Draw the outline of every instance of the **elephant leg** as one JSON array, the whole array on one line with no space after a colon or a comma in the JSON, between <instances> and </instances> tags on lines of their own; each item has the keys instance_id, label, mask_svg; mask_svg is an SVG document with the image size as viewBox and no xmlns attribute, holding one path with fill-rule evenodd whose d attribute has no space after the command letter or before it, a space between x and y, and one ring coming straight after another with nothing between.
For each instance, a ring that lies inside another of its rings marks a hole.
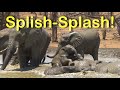
<instances>
[{"instance_id":1,"label":"elephant leg","mask_svg":"<svg viewBox=\"0 0 120 90\"><path fill-rule=\"evenodd\" d=\"M3 54L3 61L4 61L6 54L6 50Z\"/></svg>"},{"instance_id":2,"label":"elephant leg","mask_svg":"<svg viewBox=\"0 0 120 90\"><path fill-rule=\"evenodd\" d=\"M33 46L32 51L32 59L30 59L30 63L31 67L38 67L40 62L42 59L40 57L41 53L40 55L40 51L38 47L34 48Z\"/></svg>"},{"instance_id":3,"label":"elephant leg","mask_svg":"<svg viewBox=\"0 0 120 90\"><path fill-rule=\"evenodd\" d=\"M37 55L33 55L31 61L30 59L30 63L31 67L38 67L40 62L39 61L40 57L39 59Z\"/></svg>"},{"instance_id":4,"label":"elephant leg","mask_svg":"<svg viewBox=\"0 0 120 90\"><path fill-rule=\"evenodd\" d=\"M25 51L21 48L19 48L18 53L18 55L20 66L21 69L27 67L27 66L26 53L22 51Z\"/></svg>"},{"instance_id":5,"label":"elephant leg","mask_svg":"<svg viewBox=\"0 0 120 90\"><path fill-rule=\"evenodd\" d=\"M51 41L50 37L48 37L45 45L43 51L42 49L42 53L41 58L43 59L42 62L39 63L44 63L44 62L46 58L46 52L50 43L50 39Z\"/></svg>"},{"instance_id":6,"label":"elephant leg","mask_svg":"<svg viewBox=\"0 0 120 90\"><path fill-rule=\"evenodd\" d=\"M94 60L98 60L98 49L95 49L93 53L91 54Z\"/></svg>"},{"instance_id":7,"label":"elephant leg","mask_svg":"<svg viewBox=\"0 0 120 90\"><path fill-rule=\"evenodd\" d=\"M40 55L40 63L39 61L40 65L42 63L44 63L45 59L46 51L47 50L43 49Z\"/></svg>"}]
</instances>

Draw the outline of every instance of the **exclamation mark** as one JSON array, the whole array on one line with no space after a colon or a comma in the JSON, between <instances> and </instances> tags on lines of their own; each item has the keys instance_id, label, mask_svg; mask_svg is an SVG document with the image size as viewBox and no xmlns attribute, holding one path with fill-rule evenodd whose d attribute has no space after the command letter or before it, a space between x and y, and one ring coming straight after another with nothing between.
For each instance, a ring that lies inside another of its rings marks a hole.
<instances>
[{"instance_id":1,"label":"exclamation mark","mask_svg":"<svg viewBox=\"0 0 120 90\"><path fill-rule=\"evenodd\" d=\"M111 16L111 28L114 28L114 16Z\"/></svg>"}]
</instances>

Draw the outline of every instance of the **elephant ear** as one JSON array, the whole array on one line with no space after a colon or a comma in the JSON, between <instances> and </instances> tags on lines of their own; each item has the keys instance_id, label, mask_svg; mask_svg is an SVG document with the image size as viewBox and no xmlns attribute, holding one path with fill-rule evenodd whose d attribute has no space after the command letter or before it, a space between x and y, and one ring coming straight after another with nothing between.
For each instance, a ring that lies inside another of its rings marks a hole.
<instances>
[{"instance_id":1,"label":"elephant ear","mask_svg":"<svg viewBox=\"0 0 120 90\"><path fill-rule=\"evenodd\" d=\"M75 32L71 33L69 40L71 45L75 47L75 48L82 44L83 43L83 39L81 35L79 33Z\"/></svg>"}]
</instances>

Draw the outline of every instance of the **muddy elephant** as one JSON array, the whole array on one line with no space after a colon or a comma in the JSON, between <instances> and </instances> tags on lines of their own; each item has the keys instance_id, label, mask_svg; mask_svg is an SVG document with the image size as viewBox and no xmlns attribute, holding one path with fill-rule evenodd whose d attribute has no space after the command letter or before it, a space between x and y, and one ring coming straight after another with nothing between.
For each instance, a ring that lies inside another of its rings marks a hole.
<instances>
[{"instance_id":1,"label":"muddy elephant","mask_svg":"<svg viewBox=\"0 0 120 90\"><path fill-rule=\"evenodd\" d=\"M70 66L75 66L75 71L77 72L82 70L83 71L93 71L101 73L106 73L119 74L120 76L120 61L112 62L108 62L98 61L84 60L82 61L75 61L70 64Z\"/></svg>"},{"instance_id":2,"label":"muddy elephant","mask_svg":"<svg viewBox=\"0 0 120 90\"><path fill-rule=\"evenodd\" d=\"M47 56L52 58L55 57L61 48L62 47L68 44L72 45L77 51L77 53L81 54L84 59L84 54L88 54L92 55L92 56L94 60L98 60L98 52L100 41L99 33L97 31L93 30L87 30L83 31L79 32L81 33L76 32L68 33L70 34L65 34L61 37L59 41L57 50L55 54L56 55L50 56L49 55Z\"/></svg>"},{"instance_id":3,"label":"muddy elephant","mask_svg":"<svg viewBox=\"0 0 120 90\"><path fill-rule=\"evenodd\" d=\"M87 59L82 60L84 61L74 61L70 63L69 62L69 66L75 66L76 68L77 73L78 72L83 71L94 71L96 67L97 64L102 62L100 61L95 61Z\"/></svg>"},{"instance_id":4,"label":"muddy elephant","mask_svg":"<svg viewBox=\"0 0 120 90\"><path fill-rule=\"evenodd\" d=\"M96 65L95 71L101 73L109 73L116 74L120 75L120 61L117 61L113 62L103 62L99 64Z\"/></svg>"},{"instance_id":5,"label":"muddy elephant","mask_svg":"<svg viewBox=\"0 0 120 90\"><path fill-rule=\"evenodd\" d=\"M12 30L11 28L11 32L9 36L9 40L8 44L7 51L5 58L5 59L1 68L1 70L4 70L8 64L9 62L16 50L16 43L18 43L18 58L20 66L20 68L24 68L29 66L34 67L38 67L41 62L41 61L44 57L46 53L48 47L51 40L51 38L47 32L45 31L47 30L42 29L26 28L19 30L21 31L16 31L14 27Z\"/></svg>"},{"instance_id":6,"label":"muddy elephant","mask_svg":"<svg viewBox=\"0 0 120 90\"><path fill-rule=\"evenodd\" d=\"M71 73L75 72L75 66L64 66L60 67L54 67L46 69L44 72L45 75L55 75L67 73Z\"/></svg>"},{"instance_id":7,"label":"muddy elephant","mask_svg":"<svg viewBox=\"0 0 120 90\"><path fill-rule=\"evenodd\" d=\"M67 66L69 65L69 63L75 60L82 60L82 56L79 55L74 47L70 45L65 45L67 46L62 47L57 54L53 59L51 63L52 65L52 67L56 67Z\"/></svg>"},{"instance_id":8,"label":"muddy elephant","mask_svg":"<svg viewBox=\"0 0 120 90\"><path fill-rule=\"evenodd\" d=\"M46 75L54 75L68 73L74 73L79 72L83 71L81 72L88 71L94 71L96 67L97 64L101 63L101 61L95 61L87 59L82 60L84 61L78 61L76 60L72 62L70 62L68 66L57 67L53 67L45 70L44 73Z\"/></svg>"}]
</instances>

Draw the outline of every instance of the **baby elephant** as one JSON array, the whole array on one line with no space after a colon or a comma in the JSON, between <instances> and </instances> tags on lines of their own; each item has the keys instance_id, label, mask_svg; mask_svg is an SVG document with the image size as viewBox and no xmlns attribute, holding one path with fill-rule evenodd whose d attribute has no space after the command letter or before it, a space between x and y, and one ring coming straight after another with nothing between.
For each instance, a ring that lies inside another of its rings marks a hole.
<instances>
[{"instance_id":1,"label":"baby elephant","mask_svg":"<svg viewBox=\"0 0 120 90\"><path fill-rule=\"evenodd\" d=\"M52 67L56 67L67 66L69 65L69 63L75 60L82 60L83 59L81 55L80 57L79 53L78 55L76 49L72 46L71 45L67 45L63 47L59 50L58 54L53 58L53 59L51 63L52 65Z\"/></svg>"}]
</instances>

